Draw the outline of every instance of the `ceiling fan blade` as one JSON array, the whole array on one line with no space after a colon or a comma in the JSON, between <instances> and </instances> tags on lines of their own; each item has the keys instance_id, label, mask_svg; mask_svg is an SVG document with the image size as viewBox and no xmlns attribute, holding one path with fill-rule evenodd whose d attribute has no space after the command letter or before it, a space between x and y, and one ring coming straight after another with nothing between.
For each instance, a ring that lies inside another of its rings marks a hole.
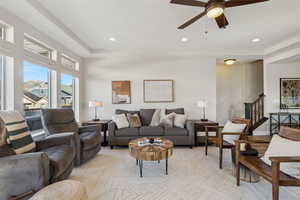
<instances>
[{"instance_id":1,"label":"ceiling fan blade","mask_svg":"<svg viewBox=\"0 0 300 200\"><path fill-rule=\"evenodd\" d=\"M179 29L183 29L190 25L205 15L206 15L206 11L204 11L204 12L194 17L186 22L177 28Z\"/></svg>"},{"instance_id":2,"label":"ceiling fan blade","mask_svg":"<svg viewBox=\"0 0 300 200\"><path fill-rule=\"evenodd\" d=\"M206 7L207 3L205 2L193 0L171 0L170 3L177 4L192 6L202 7Z\"/></svg>"},{"instance_id":3,"label":"ceiling fan blade","mask_svg":"<svg viewBox=\"0 0 300 200\"><path fill-rule=\"evenodd\" d=\"M219 28L224 28L225 29L227 25L229 25L228 21L224 14L220 15L219 17L215 18L217 25L218 23Z\"/></svg>"},{"instance_id":4,"label":"ceiling fan blade","mask_svg":"<svg viewBox=\"0 0 300 200\"><path fill-rule=\"evenodd\" d=\"M268 0L229 0L231 1L226 1L225 3L225 7L233 7L246 5L251 4L259 3L267 1L270 1Z\"/></svg>"}]
</instances>

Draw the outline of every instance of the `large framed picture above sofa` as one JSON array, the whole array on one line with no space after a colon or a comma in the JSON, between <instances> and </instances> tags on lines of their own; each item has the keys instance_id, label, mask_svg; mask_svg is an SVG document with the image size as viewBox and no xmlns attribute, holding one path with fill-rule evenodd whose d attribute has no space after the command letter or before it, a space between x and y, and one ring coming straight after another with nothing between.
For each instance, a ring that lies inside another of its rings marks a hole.
<instances>
[{"instance_id":1,"label":"large framed picture above sofa","mask_svg":"<svg viewBox=\"0 0 300 200\"><path fill-rule=\"evenodd\" d=\"M144 80L144 85L143 90L144 96L144 102L147 103L155 103L170 102L174 102L174 81L172 80Z\"/></svg>"}]
</instances>

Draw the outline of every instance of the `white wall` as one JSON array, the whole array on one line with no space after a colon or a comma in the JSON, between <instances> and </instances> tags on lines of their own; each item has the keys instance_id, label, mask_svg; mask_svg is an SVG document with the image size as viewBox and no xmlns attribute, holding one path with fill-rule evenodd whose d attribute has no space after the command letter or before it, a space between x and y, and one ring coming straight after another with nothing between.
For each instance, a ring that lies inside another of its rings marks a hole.
<instances>
[{"instance_id":1,"label":"white wall","mask_svg":"<svg viewBox=\"0 0 300 200\"><path fill-rule=\"evenodd\" d=\"M266 64L264 67L264 80L266 99L265 113L267 117L270 112L278 112L280 109L280 78L299 78L300 76L300 62L294 62L292 63L270 64ZM299 110L288 110L291 112L299 112Z\"/></svg>"},{"instance_id":2,"label":"white wall","mask_svg":"<svg viewBox=\"0 0 300 200\"><path fill-rule=\"evenodd\" d=\"M83 66L82 63L82 59L71 51L67 49L60 43L50 36L43 34L36 29L31 25L26 23L21 19L4 9L5 8L0 7L0 19L14 27L14 43L9 42L0 40L0 54L2 55L9 56L13 58L13 62L8 70L11 76L8 81L7 87L6 89L8 94L7 96L8 98L6 104L7 109L14 109L23 112L23 61L28 61L48 68L56 71L58 76L57 81L57 94L61 94L60 93L60 73L62 72L70 74L80 79L81 79L81 71L77 72L64 68L59 61L60 61L59 57L60 53L64 53L72 57L78 61L82 70ZM43 42L50 46L52 48L58 51L58 62L51 62L47 59L41 56L25 51L23 46L24 32ZM81 94L83 90L79 89L79 93ZM59 95L57 97L57 102L59 102ZM80 110L81 105L78 105Z\"/></svg>"},{"instance_id":3,"label":"white wall","mask_svg":"<svg viewBox=\"0 0 300 200\"><path fill-rule=\"evenodd\" d=\"M84 75L85 81L85 91L84 106L85 112L84 119L92 119L93 111L88 109L87 102L95 99L104 101L104 108L101 109L101 118L110 119L116 108L125 109L156 108L169 108L184 107L190 119L200 119L201 110L196 107L196 102L200 99L206 99L208 102L207 117L212 120L216 120L216 59L212 57L207 57L195 55L173 55L169 53L161 54L152 53L142 54L113 54L97 59L87 59L85 62L85 70ZM175 90L175 103L143 103L143 79L173 79ZM111 102L112 97L111 92L111 80L131 80L131 87L132 103L128 105L124 104L114 105Z\"/></svg>"},{"instance_id":4,"label":"white wall","mask_svg":"<svg viewBox=\"0 0 300 200\"><path fill-rule=\"evenodd\" d=\"M241 64L235 64L230 66L223 64L218 64L217 67L217 121L220 123L224 123L228 120L234 117L244 117L245 113L245 109L244 102L253 102L263 91L263 68L262 61L258 61L254 62Z\"/></svg>"}]
</instances>

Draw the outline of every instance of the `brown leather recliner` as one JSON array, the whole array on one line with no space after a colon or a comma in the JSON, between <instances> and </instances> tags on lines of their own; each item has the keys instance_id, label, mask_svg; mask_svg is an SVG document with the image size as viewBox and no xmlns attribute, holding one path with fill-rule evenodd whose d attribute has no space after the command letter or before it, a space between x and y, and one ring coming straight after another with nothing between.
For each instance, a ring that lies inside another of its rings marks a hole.
<instances>
[{"instance_id":1,"label":"brown leather recliner","mask_svg":"<svg viewBox=\"0 0 300 200\"><path fill-rule=\"evenodd\" d=\"M71 174L75 157L75 146L73 138L73 133L66 133L58 135L54 135L47 138L36 141L36 147L34 152L17 155L15 153L11 146L0 140L0 199L5 199L22 196L26 194L30 195L51 183L66 179ZM0 119L1 132L3 131L4 125Z\"/></svg>"},{"instance_id":2,"label":"brown leather recliner","mask_svg":"<svg viewBox=\"0 0 300 200\"><path fill-rule=\"evenodd\" d=\"M42 115L42 124L47 136L58 134L66 132L74 132L74 137L76 148L76 160L75 165L79 165L87 161L96 155L100 151L101 147L101 126L92 126L94 125L89 126L79 127L75 119L74 113L72 109L44 109L41 111Z\"/></svg>"}]
</instances>

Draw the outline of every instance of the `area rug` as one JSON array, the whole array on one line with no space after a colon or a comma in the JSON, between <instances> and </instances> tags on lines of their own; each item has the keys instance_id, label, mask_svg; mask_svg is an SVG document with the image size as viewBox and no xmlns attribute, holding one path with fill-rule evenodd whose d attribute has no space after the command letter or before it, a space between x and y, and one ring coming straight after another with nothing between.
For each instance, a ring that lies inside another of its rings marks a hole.
<instances>
[{"instance_id":1,"label":"area rug","mask_svg":"<svg viewBox=\"0 0 300 200\"><path fill-rule=\"evenodd\" d=\"M169 160L169 174L165 176L165 165L164 161L159 163L155 162L144 162L143 177L140 178L138 169L135 159L130 156L126 148L115 149L103 148L96 157L80 167L74 169L71 175L70 179L78 180L85 184L87 188L90 200L257 200L271 200L271 185L263 180L257 183L248 184L250 183L241 182L241 187L236 187L230 157L230 151L224 152L224 170L218 169L218 159L217 148L210 146L208 156L204 156L204 147L191 148L175 148L173 156ZM300 188L284 187L280 189L280 199L289 200L295 200L300 199Z\"/></svg>"}]
</instances>

